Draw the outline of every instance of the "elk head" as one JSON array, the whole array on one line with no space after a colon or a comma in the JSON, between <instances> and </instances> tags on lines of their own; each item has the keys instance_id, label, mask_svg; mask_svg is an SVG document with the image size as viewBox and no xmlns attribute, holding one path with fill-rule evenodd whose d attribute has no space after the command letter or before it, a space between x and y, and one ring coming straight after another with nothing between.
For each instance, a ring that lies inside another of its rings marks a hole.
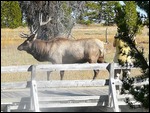
<instances>
[{"instance_id":1,"label":"elk head","mask_svg":"<svg viewBox=\"0 0 150 113\"><path fill-rule=\"evenodd\" d=\"M49 22L51 21L51 17L49 17L49 18L46 22L42 22L42 15L43 14L39 13L39 23L40 23L36 30L33 29L33 25L32 28L32 30L30 34L30 35L23 33L20 34L20 37L23 38L28 38L20 45L19 45L17 49L20 51L23 50L28 52L30 49L32 45L32 44L37 37L37 32L41 26L45 25Z\"/></svg>"},{"instance_id":2,"label":"elk head","mask_svg":"<svg viewBox=\"0 0 150 113\"><path fill-rule=\"evenodd\" d=\"M24 50L24 51L28 51L31 47L32 43L36 38L36 35L38 34L33 34L31 35L23 34L24 33L20 34L22 38L28 38L20 45L19 45L17 49L21 51Z\"/></svg>"}]
</instances>

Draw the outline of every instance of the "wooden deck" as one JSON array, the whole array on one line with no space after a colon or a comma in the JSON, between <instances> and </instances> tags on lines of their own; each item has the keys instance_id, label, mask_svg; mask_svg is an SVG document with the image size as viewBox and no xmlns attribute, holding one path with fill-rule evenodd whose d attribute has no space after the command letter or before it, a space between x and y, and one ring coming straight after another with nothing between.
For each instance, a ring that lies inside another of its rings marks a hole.
<instances>
[{"instance_id":1,"label":"wooden deck","mask_svg":"<svg viewBox=\"0 0 150 113\"><path fill-rule=\"evenodd\" d=\"M102 86L100 87L83 87L75 88L77 87L73 88L74 87L68 88L38 88L38 93L39 97L43 96L47 97L47 96L51 97L62 96L91 96L91 95L95 96L104 95L108 95L108 86ZM18 97L16 98L29 97L30 95L30 88L25 88L23 89L8 89L4 90L4 88L1 92L1 100L10 98L14 98Z\"/></svg>"},{"instance_id":2,"label":"wooden deck","mask_svg":"<svg viewBox=\"0 0 150 113\"><path fill-rule=\"evenodd\" d=\"M81 87L75 88L77 87L65 88L38 88L39 104L41 104L40 107L42 111L48 111L50 110L47 108L51 108L50 111L56 111L56 106L58 107L57 111L64 111L68 110L72 108L72 111L74 108L74 111L78 111L79 109L84 111L87 110L87 107L90 108L94 107L93 111L95 109L97 101L97 100L104 101L106 102L108 97L107 98L108 92L108 86L103 86L99 87ZM29 88L26 88L22 89L12 89L2 90L1 93L1 103L13 103L12 105L12 109L17 109L17 111L24 111L23 107L27 107L24 109L29 109L30 105L30 90ZM79 103L77 107L71 108L74 106L71 106L68 108L65 107L69 105L69 103L75 103L78 101ZM43 101L47 101L48 105L47 105L44 103L43 105ZM85 96L88 99L86 100L85 101ZM98 111L100 111L100 109L101 108L96 108L99 109ZM84 100L81 98L84 97ZM98 102L101 104L103 103ZM61 103L60 101L61 99ZM84 104L84 108L83 106ZM82 107L79 107L80 106Z\"/></svg>"},{"instance_id":3,"label":"wooden deck","mask_svg":"<svg viewBox=\"0 0 150 113\"><path fill-rule=\"evenodd\" d=\"M61 88L38 88L38 94L39 98L40 110L43 112L113 112L113 109L106 106L105 105L107 104L108 100L108 86L101 86L99 87L81 87ZM23 89L17 88L19 89L8 89L4 90L4 88L1 92L1 110L4 109L5 106L6 108L5 104L10 105L11 105L12 112L22 112L29 111L30 105L30 89L28 88L21 88ZM139 109L132 109L126 106L120 106L122 112L143 112L142 109L138 108ZM73 104L74 102L77 106L75 106ZM70 107L65 107L68 106Z\"/></svg>"}]
</instances>

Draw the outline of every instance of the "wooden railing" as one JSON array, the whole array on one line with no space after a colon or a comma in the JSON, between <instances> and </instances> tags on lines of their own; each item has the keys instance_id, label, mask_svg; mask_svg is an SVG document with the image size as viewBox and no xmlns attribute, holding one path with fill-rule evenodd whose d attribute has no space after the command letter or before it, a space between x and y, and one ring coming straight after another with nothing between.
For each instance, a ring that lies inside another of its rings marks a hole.
<instances>
[{"instance_id":1,"label":"wooden railing","mask_svg":"<svg viewBox=\"0 0 150 113\"><path fill-rule=\"evenodd\" d=\"M60 64L56 64L58 65L36 65L38 66L33 65L31 70L32 70L31 85L32 85L31 92L31 109L33 109L32 106L34 106L34 110L37 111L39 111L39 104L37 92L37 88L36 85L37 87L35 80L36 76L35 78L36 74L35 71L58 71L65 70L63 71L68 70L90 70L97 69L102 70L107 68L109 64L87 64L89 65L85 64L62 64L64 65Z\"/></svg>"},{"instance_id":2,"label":"wooden railing","mask_svg":"<svg viewBox=\"0 0 150 113\"><path fill-rule=\"evenodd\" d=\"M39 108L38 93L37 89L36 76L36 72L39 71L53 71L70 70L94 70L92 69L98 70L96 69L103 70L108 70L109 72L109 86L108 101L108 106L114 108L114 111L118 112L119 111L120 111L117 100L116 91L116 85L118 85L118 80L115 79L114 72L115 69L126 69L126 67L122 67L120 66L116 63L103 63L99 64L57 64L53 65L48 64L42 65L34 65L28 66L30 65L22 66L13 66L1 67L1 73L21 72L31 71L31 78L30 95L31 101L30 108L34 110L35 111L40 111ZM135 68L133 67L128 67L131 68Z\"/></svg>"}]
</instances>

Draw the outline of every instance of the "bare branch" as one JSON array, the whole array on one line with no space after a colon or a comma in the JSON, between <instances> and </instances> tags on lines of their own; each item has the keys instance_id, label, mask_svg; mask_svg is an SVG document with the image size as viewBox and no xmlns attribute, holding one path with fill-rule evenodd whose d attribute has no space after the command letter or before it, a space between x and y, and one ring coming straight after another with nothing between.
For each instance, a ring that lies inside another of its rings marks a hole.
<instances>
[{"instance_id":1,"label":"bare branch","mask_svg":"<svg viewBox=\"0 0 150 113\"><path fill-rule=\"evenodd\" d=\"M73 1L46 1L41 2L32 1L28 2L25 2L26 3L24 7L22 7L23 11L24 11L27 18L27 21L30 28L31 34L33 33L36 34L37 32L37 37L40 39L45 39L54 38L58 36L62 36L67 38L70 34L71 36L71 31L73 27L73 24L79 16L83 10L82 10L85 3L85 1L79 1L81 2ZM25 4L23 4L24 2L22 2L23 6ZM54 21L51 21L52 20ZM43 26L44 25L46 26Z\"/></svg>"}]
</instances>

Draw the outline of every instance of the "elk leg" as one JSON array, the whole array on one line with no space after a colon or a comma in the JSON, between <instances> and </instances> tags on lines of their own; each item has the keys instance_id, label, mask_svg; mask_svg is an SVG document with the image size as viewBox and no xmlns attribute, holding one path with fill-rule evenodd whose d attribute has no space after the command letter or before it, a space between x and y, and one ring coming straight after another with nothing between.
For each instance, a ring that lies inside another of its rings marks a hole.
<instances>
[{"instance_id":1,"label":"elk leg","mask_svg":"<svg viewBox=\"0 0 150 113\"><path fill-rule=\"evenodd\" d=\"M97 61L99 63L107 63L104 61L104 57L99 57ZM96 78L99 72L99 70L94 70L94 75L93 80Z\"/></svg>"},{"instance_id":2,"label":"elk leg","mask_svg":"<svg viewBox=\"0 0 150 113\"><path fill-rule=\"evenodd\" d=\"M93 80L96 78L99 72L99 70L93 70L94 72ZM96 63L96 61L91 59L89 59L89 63Z\"/></svg>"},{"instance_id":3,"label":"elk leg","mask_svg":"<svg viewBox=\"0 0 150 113\"><path fill-rule=\"evenodd\" d=\"M99 70L94 70L94 73L93 80L96 78L99 72Z\"/></svg>"},{"instance_id":4,"label":"elk leg","mask_svg":"<svg viewBox=\"0 0 150 113\"><path fill-rule=\"evenodd\" d=\"M51 80L49 79L50 77L50 75L52 71L47 71L47 81Z\"/></svg>"},{"instance_id":5,"label":"elk leg","mask_svg":"<svg viewBox=\"0 0 150 113\"><path fill-rule=\"evenodd\" d=\"M63 80L64 72L65 71L60 71L60 79Z\"/></svg>"},{"instance_id":6,"label":"elk leg","mask_svg":"<svg viewBox=\"0 0 150 113\"><path fill-rule=\"evenodd\" d=\"M98 60L96 61L99 63L106 63L104 60L104 56L99 56Z\"/></svg>"}]
</instances>

